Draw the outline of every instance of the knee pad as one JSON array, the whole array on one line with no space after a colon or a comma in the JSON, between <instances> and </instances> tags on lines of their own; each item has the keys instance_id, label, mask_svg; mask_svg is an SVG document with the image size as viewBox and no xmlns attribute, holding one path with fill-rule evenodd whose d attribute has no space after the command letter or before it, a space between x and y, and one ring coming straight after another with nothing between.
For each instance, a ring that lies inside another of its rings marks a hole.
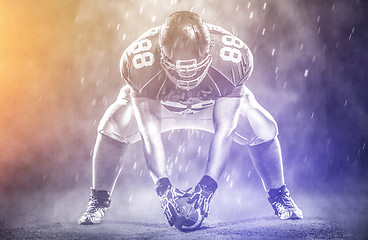
<instances>
[{"instance_id":1,"label":"knee pad","mask_svg":"<svg viewBox=\"0 0 368 240\"><path fill-rule=\"evenodd\" d=\"M267 131L263 131L265 132L260 135L261 136L257 136L250 142L249 146L253 146L268 142L274 140L278 135L278 128L276 122L273 122L273 126L270 126Z\"/></svg>"},{"instance_id":2,"label":"knee pad","mask_svg":"<svg viewBox=\"0 0 368 240\"><path fill-rule=\"evenodd\" d=\"M277 124L271 114L267 111L256 101L252 92L248 89L245 96L242 101L243 106L242 106L237 128L235 131L236 135L234 140L238 143L242 145L247 145L251 146L263 143L271 140L275 138L278 134L278 129Z\"/></svg>"},{"instance_id":3,"label":"knee pad","mask_svg":"<svg viewBox=\"0 0 368 240\"><path fill-rule=\"evenodd\" d=\"M130 100L129 89L123 87L119 94L118 98L106 111L99 124L98 128L98 132L109 137L121 142L126 143L132 143L140 140L139 129L135 119L133 111L132 104Z\"/></svg>"}]
</instances>

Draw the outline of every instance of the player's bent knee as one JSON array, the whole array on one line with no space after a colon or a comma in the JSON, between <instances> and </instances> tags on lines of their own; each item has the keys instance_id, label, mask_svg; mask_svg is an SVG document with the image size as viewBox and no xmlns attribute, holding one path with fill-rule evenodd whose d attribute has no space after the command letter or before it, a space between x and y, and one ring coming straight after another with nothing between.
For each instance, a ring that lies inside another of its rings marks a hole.
<instances>
[{"instance_id":1,"label":"player's bent knee","mask_svg":"<svg viewBox=\"0 0 368 240\"><path fill-rule=\"evenodd\" d=\"M135 120L131 102L124 99L120 99L113 103L106 111L99 124L98 129L98 133L102 134L118 141L127 143L133 136L137 135L138 131L138 127ZM135 141L139 140L134 138L134 142Z\"/></svg>"},{"instance_id":2,"label":"player's bent knee","mask_svg":"<svg viewBox=\"0 0 368 240\"><path fill-rule=\"evenodd\" d=\"M278 134L278 129L277 125L275 121L272 121L268 124L269 125L260 131L258 131L258 133L256 137L252 142L250 145L256 145L264 143L272 140L276 138Z\"/></svg>"},{"instance_id":3,"label":"player's bent knee","mask_svg":"<svg viewBox=\"0 0 368 240\"><path fill-rule=\"evenodd\" d=\"M261 138L267 141L270 140L274 139L278 134L278 128L276 122L274 120L270 120L267 127L262 131L261 131L262 133L260 137Z\"/></svg>"}]
</instances>

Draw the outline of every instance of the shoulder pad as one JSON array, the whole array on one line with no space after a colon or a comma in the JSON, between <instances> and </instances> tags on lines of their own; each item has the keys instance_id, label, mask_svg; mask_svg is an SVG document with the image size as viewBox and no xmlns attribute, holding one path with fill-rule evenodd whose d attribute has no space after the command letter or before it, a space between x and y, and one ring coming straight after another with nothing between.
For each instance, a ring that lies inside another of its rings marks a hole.
<instances>
[{"instance_id":1,"label":"shoulder pad","mask_svg":"<svg viewBox=\"0 0 368 240\"><path fill-rule=\"evenodd\" d=\"M212 68L222 75L235 86L239 86L243 84L250 76L253 69L253 56L250 50L246 44L240 39L232 34L228 31L220 27L213 25L208 24L211 35L212 48L211 53L213 60L212 64Z\"/></svg>"},{"instance_id":2,"label":"shoulder pad","mask_svg":"<svg viewBox=\"0 0 368 240\"><path fill-rule=\"evenodd\" d=\"M120 67L121 75L128 84L136 90L141 91L144 86L149 82L162 70L160 64L160 56L157 50L158 41L158 37L159 27L155 27L147 31L131 44L127 48L124 52L121 58L120 63Z\"/></svg>"}]
</instances>

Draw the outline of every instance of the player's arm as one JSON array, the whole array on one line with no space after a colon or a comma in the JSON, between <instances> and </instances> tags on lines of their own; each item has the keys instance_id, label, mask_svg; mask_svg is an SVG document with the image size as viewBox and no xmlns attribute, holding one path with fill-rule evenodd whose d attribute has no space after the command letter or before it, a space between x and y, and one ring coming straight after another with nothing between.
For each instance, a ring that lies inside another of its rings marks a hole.
<instances>
[{"instance_id":1,"label":"player's arm","mask_svg":"<svg viewBox=\"0 0 368 240\"><path fill-rule=\"evenodd\" d=\"M165 164L165 156L164 149L161 137L161 108L160 101L143 98L136 98L132 97L135 115L139 128L143 144L145 159L152 178L156 185L156 191L160 199L162 208L170 226L172 226L176 223L177 214L176 210L178 206L175 199L184 194L184 193L180 191L172 186L168 177Z\"/></svg>"},{"instance_id":2,"label":"player's arm","mask_svg":"<svg viewBox=\"0 0 368 240\"><path fill-rule=\"evenodd\" d=\"M188 192L190 195L189 200L190 204L195 202L194 208L201 208L201 213L206 217L209 211L209 205L213 195L217 188L217 183L225 167L228 157L233 139L234 131L237 124L240 112L240 106L241 98L233 97L235 98L221 98L216 101L214 106L213 117L215 132L210 146L209 157L204 177L200 181L195 187Z\"/></svg>"},{"instance_id":3,"label":"player's arm","mask_svg":"<svg viewBox=\"0 0 368 240\"><path fill-rule=\"evenodd\" d=\"M215 132L210 146L209 157L206 169L205 174L209 176L217 182L221 176L226 164L230 150L233 139L234 131L236 127L239 118L241 98L228 98L219 98L215 103L213 113L213 117Z\"/></svg>"},{"instance_id":4,"label":"player's arm","mask_svg":"<svg viewBox=\"0 0 368 240\"><path fill-rule=\"evenodd\" d=\"M167 173L165 165L165 155L163 146L161 138L161 106L159 101L145 98L132 98L135 114L141 135L146 163L154 182L156 184L158 180L162 178L167 177Z\"/></svg>"}]
</instances>

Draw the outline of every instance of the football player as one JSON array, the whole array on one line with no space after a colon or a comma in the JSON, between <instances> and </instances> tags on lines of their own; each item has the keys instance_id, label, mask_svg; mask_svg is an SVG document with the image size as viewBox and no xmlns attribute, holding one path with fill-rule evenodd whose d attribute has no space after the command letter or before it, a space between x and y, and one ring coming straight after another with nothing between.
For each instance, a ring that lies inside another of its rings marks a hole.
<instances>
[{"instance_id":1,"label":"football player","mask_svg":"<svg viewBox=\"0 0 368 240\"><path fill-rule=\"evenodd\" d=\"M189 200L204 216L208 215L209 205L229 156L230 148L233 141L244 146L244 150L248 149L254 165L263 182L270 203L279 219L303 219L302 213L290 196L289 190L285 186L282 161L277 125L274 119L256 100L253 94L245 85L253 70L253 56L247 45L237 37L220 27L204 23L200 16L192 12L180 11L170 15L162 26L150 29L128 47L123 54L120 62L121 74L127 84L122 89L117 99L106 111L99 125L97 138L93 156L93 180L90 198L86 211L79 220L79 224L91 224L100 223L110 205L110 199L121 168L120 158L130 144L142 140L145 160L156 187L156 191L161 201L161 205L170 225L174 225L177 214L177 205L175 200L185 193L171 185L165 165L165 154L161 136L162 132L180 128L197 129L213 133L205 172L198 184L185 194L190 194Z\"/></svg>"}]
</instances>

